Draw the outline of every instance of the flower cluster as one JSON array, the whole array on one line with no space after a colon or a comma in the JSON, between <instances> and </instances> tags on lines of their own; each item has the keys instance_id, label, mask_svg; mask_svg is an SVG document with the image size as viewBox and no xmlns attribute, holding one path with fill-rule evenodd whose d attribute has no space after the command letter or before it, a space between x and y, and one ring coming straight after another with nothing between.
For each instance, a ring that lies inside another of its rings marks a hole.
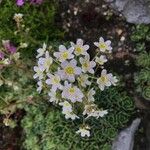
<instances>
[{"instance_id":1,"label":"flower cluster","mask_svg":"<svg viewBox=\"0 0 150 150\"><path fill-rule=\"evenodd\" d=\"M0 68L3 68L3 66L8 65L14 60L17 60L18 59L20 54L19 53L18 51L17 53L17 49L12 42L9 41L11 40L2 40L2 47L0 49Z\"/></svg>"},{"instance_id":2,"label":"flower cluster","mask_svg":"<svg viewBox=\"0 0 150 150\"><path fill-rule=\"evenodd\" d=\"M103 65L107 62L107 54L112 52L111 41L106 41L101 37L98 42L93 43L97 46L97 53L95 57L91 59L87 51L88 51L90 47L84 43L82 39L77 39L76 43L71 42L71 47L67 48L63 45L59 46L58 52L54 52L50 46L50 48L44 43L42 48L39 48L37 51L38 53L36 57L38 60L38 65L33 67L35 72L34 77L37 81L38 86L37 90L39 93L43 90L47 92L49 97L49 101L62 107L62 112L65 116L66 119L70 119L74 120L82 118L84 123L80 127L76 133L79 133L83 137L87 136L88 138L90 135L90 131L91 127L86 124L86 119L87 120L93 117L97 119L106 115L108 111L97 107L95 99L96 90L100 90L102 91L112 85L116 86L117 78L110 73L107 72ZM101 74L98 78L95 74L97 68L102 68Z\"/></svg>"},{"instance_id":3,"label":"flower cluster","mask_svg":"<svg viewBox=\"0 0 150 150\"><path fill-rule=\"evenodd\" d=\"M42 4L43 0L30 0L30 3L34 5L37 5ZM17 7L18 6L23 6L25 2L25 0L16 0Z\"/></svg>"}]
</instances>

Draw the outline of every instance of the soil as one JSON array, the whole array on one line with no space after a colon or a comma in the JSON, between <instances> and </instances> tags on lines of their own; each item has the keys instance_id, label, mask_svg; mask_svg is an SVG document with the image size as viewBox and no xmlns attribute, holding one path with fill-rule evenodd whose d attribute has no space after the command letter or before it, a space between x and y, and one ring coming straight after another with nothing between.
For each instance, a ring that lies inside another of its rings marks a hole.
<instances>
[{"instance_id":1,"label":"soil","mask_svg":"<svg viewBox=\"0 0 150 150\"><path fill-rule=\"evenodd\" d=\"M111 9L106 3L101 0L84 0L86 1L80 0L81 1L71 0L72 1L61 0L58 10L58 14L56 16L56 24L65 31L65 35L64 39L67 41L76 41L77 38L81 38L85 40L92 48L89 54L93 55L95 51L95 47L93 45L92 41L98 41L99 37L101 36L112 41L113 52L113 56L110 63L107 67L111 66L112 70L122 76L122 80L126 83L124 86L128 93L133 97L134 88L133 79L133 75L136 69L134 62L135 55L134 46L130 39L130 36L133 24L127 23L121 14L118 14ZM0 150L18 150L20 142L22 131L19 126L14 129L11 129L1 124L0 126L1 130L0 135ZM137 113L135 117L139 117L143 119L138 132L136 135L135 142L134 150L146 150L146 133L145 128L147 120L147 111L143 109L142 111L139 104L137 109ZM21 116L18 120L18 124L21 120ZM0 122L2 122L3 117L1 117Z\"/></svg>"}]
</instances>

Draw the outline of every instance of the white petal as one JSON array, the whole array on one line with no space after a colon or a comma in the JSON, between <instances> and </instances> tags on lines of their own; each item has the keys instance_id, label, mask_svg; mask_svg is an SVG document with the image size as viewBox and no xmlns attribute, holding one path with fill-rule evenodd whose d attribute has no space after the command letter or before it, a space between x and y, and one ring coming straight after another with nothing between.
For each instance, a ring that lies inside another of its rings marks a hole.
<instances>
[{"instance_id":1,"label":"white petal","mask_svg":"<svg viewBox=\"0 0 150 150\"><path fill-rule=\"evenodd\" d=\"M72 47L75 47L75 43L71 42L70 43Z\"/></svg>"},{"instance_id":2,"label":"white petal","mask_svg":"<svg viewBox=\"0 0 150 150\"><path fill-rule=\"evenodd\" d=\"M54 52L54 54L53 55L57 58L61 57L60 56L60 52Z\"/></svg>"},{"instance_id":3,"label":"white petal","mask_svg":"<svg viewBox=\"0 0 150 150\"><path fill-rule=\"evenodd\" d=\"M75 70L75 72L77 75L81 74L82 70L80 67L76 67Z\"/></svg>"},{"instance_id":4,"label":"white petal","mask_svg":"<svg viewBox=\"0 0 150 150\"><path fill-rule=\"evenodd\" d=\"M66 47L64 45L60 45L59 47L59 51L62 52L66 50Z\"/></svg>"},{"instance_id":5,"label":"white petal","mask_svg":"<svg viewBox=\"0 0 150 150\"><path fill-rule=\"evenodd\" d=\"M68 65L68 61L65 61L61 63L61 67L64 68Z\"/></svg>"},{"instance_id":6,"label":"white petal","mask_svg":"<svg viewBox=\"0 0 150 150\"><path fill-rule=\"evenodd\" d=\"M83 44L83 40L81 39L77 39L77 40L76 44L80 46L84 45Z\"/></svg>"},{"instance_id":7,"label":"white petal","mask_svg":"<svg viewBox=\"0 0 150 150\"><path fill-rule=\"evenodd\" d=\"M77 61L74 59L73 58L70 62L70 63L72 66L76 66L77 65Z\"/></svg>"},{"instance_id":8,"label":"white petal","mask_svg":"<svg viewBox=\"0 0 150 150\"><path fill-rule=\"evenodd\" d=\"M104 38L102 37L100 37L99 40L99 42L104 42Z\"/></svg>"},{"instance_id":9,"label":"white petal","mask_svg":"<svg viewBox=\"0 0 150 150\"><path fill-rule=\"evenodd\" d=\"M109 41L108 39L105 43L109 46L111 43L110 39Z\"/></svg>"},{"instance_id":10,"label":"white petal","mask_svg":"<svg viewBox=\"0 0 150 150\"><path fill-rule=\"evenodd\" d=\"M102 76L107 74L107 70L105 69L103 69L101 73Z\"/></svg>"},{"instance_id":11,"label":"white petal","mask_svg":"<svg viewBox=\"0 0 150 150\"><path fill-rule=\"evenodd\" d=\"M89 49L89 45L84 45L83 48L87 51Z\"/></svg>"},{"instance_id":12,"label":"white petal","mask_svg":"<svg viewBox=\"0 0 150 150\"><path fill-rule=\"evenodd\" d=\"M99 42L94 42L94 45L98 47L99 47Z\"/></svg>"}]
</instances>

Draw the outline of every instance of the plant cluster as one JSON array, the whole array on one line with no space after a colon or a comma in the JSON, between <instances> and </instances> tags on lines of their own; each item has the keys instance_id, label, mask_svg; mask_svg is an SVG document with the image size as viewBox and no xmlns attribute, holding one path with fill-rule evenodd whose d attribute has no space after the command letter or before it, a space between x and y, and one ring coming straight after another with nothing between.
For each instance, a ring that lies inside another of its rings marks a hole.
<instances>
[{"instance_id":1,"label":"plant cluster","mask_svg":"<svg viewBox=\"0 0 150 150\"><path fill-rule=\"evenodd\" d=\"M147 49L147 45L150 41L150 27L147 25L138 25L134 27L133 26L132 36L131 34L131 39L134 43L135 41L135 49L139 52L143 51Z\"/></svg>"},{"instance_id":2,"label":"plant cluster","mask_svg":"<svg viewBox=\"0 0 150 150\"><path fill-rule=\"evenodd\" d=\"M16 119L13 119L13 114L19 109L23 109L26 104L32 103L32 99L36 94L36 90L32 76L33 75L32 68L32 64L34 63L33 58L34 54L34 50L42 39L41 40L42 35L46 37L43 32L50 34L47 38L52 40L58 39L59 35L58 29L54 29L54 19L55 9L57 4L51 1L48 6L46 1L39 6L33 6L29 4L25 4L24 7L19 7L12 1L7 0L1 2L0 7L1 7L0 12L0 22L1 20L0 29L0 39L2 40L0 46L0 112L3 116L3 120L4 124L11 127L15 127L16 123ZM44 31L42 28L43 34L41 35L40 31L42 25L45 29ZM43 7L47 12L48 13L43 13ZM45 20L45 17L49 19Z\"/></svg>"},{"instance_id":3,"label":"plant cluster","mask_svg":"<svg viewBox=\"0 0 150 150\"><path fill-rule=\"evenodd\" d=\"M145 99L150 100L150 54L146 52L143 52L139 54L136 60L136 63L139 68L140 66L140 70L135 76L135 83L137 87L136 91L142 95Z\"/></svg>"},{"instance_id":4,"label":"plant cluster","mask_svg":"<svg viewBox=\"0 0 150 150\"><path fill-rule=\"evenodd\" d=\"M97 107L94 96L96 92L97 87L102 91L108 87L112 85L116 85L117 81L116 76L114 76L106 70L103 65L107 62L106 54L112 52L111 41L107 40L106 42L101 36L98 42L94 42L94 44L97 48L97 53L95 57L90 61L90 55L86 52L90 49L89 45L83 43L83 39L77 39L76 43L71 42L71 47L67 48L63 45L59 45L59 52L55 52L50 54L51 51L47 49L46 44L43 44L43 47L37 50L38 54L35 58L38 58L38 66L33 67L35 72L34 78L39 80L37 80L38 87L37 90L39 93L43 90L50 96L49 101L55 104L62 106L62 112L65 116L66 119L76 120L77 119L82 119L82 123L79 128L79 130L75 133L80 133L82 137L90 136L90 126L86 123L89 119L93 117L97 118L102 117L108 113L108 111ZM101 75L100 77L96 77L95 68L102 67Z\"/></svg>"},{"instance_id":5,"label":"plant cluster","mask_svg":"<svg viewBox=\"0 0 150 150\"><path fill-rule=\"evenodd\" d=\"M149 51L150 45L149 47L150 39L150 27L146 25L137 25L134 29L131 38L131 40L135 42L136 48L136 49L138 52L137 56L136 61L135 60L137 66L138 66L140 70L135 74L135 78L136 92L137 92L141 95L146 99L149 100L150 98L150 65L150 56Z\"/></svg>"},{"instance_id":6,"label":"plant cluster","mask_svg":"<svg viewBox=\"0 0 150 150\"><path fill-rule=\"evenodd\" d=\"M36 105L28 105L25 109L27 113L22 122L22 127L24 128L24 132L25 136L23 145L26 150L83 150L87 149L90 150L94 150L98 149L103 150L111 150L111 143L118 132L118 130L124 127L134 112L134 107L133 100L124 92L122 88L117 86L118 87L111 87L108 89L101 92L100 91L96 92L95 99L99 107L103 107L109 110L109 113L105 117L97 119L93 118L87 122L92 127L91 136L87 138L81 138L75 133L78 129L78 123L82 123L80 119L73 122L70 120L64 120L63 115L58 108L54 108L51 104L45 101L41 101L41 97Z\"/></svg>"}]
</instances>

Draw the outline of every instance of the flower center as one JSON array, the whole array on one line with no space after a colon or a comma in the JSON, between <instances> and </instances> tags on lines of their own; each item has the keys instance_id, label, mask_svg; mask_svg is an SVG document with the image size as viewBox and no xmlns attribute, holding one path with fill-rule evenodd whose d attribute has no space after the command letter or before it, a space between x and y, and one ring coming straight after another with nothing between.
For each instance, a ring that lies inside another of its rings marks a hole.
<instances>
[{"instance_id":1,"label":"flower center","mask_svg":"<svg viewBox=\"0 0 150 150\"><path fill-rule=\"evenodd\" d=\"M99 46L100 49L106 49L106 44L104 43L100 43Z\"/></svg>"},{"instance_id":2,"label":"flower center","mask_svg":"<svg viewBox=\"0 0 150 150\"><path fill-rule=\"evenodd\" d=\"M78 46L77 46L75 50L79 53L83 52L82 51L82 48Z\"/></svg>"},{"instance_id":3,"label":"flower center","mask_svg":"<svg viewBox=\"0 0 150 150\"><path fill-rule=\"evenodd\" d=\"M65 68L65 71L66 73L72 75L70 74L74 74L74 68L71 66L69 66Z\"/></svg>"},{"instance_id":4,"label":"flower center","mask_svg":"<svg viewBox=\"0 0 150 150\"><path fill-rule=\"evenodd\" d=\"M100 79L102 82L106 83L108 80L107 76L101 76Z\"/></svg>"},{"instance_id":5,"label":"flower center","mask_svg":"<svg viewBox=\"0 0 150 150\"><path fill-rule=\"evenodd\" d=\"M84 65L83 66L86 68L90 67L88 66L90 65L86 62L82 64Z\"/></svg>"},{"instance_id":6,"label":"flower center","mask_svg":"<svg viewBox=\"0 0 150 150\"><path fill-rule=\"evenodd\" d=\"M73 87L69 89L69 91L72 95L75 91L75 90Z\"/></svg>"},{"instance_id":7,"label":"flower center","mask_svg":"<svg viewBox=\"0 0 150 150\"><path fill-rule=\"evenodd\" d=\"M62 57L65 59L69 58L68 57L68 52L63 52Z\"/></svg>"},{"instance_id":8,"label":"flower center","mask_svg":"<svg viewBox=\"0 0 150 150\"><path fill-rule=\"evenodd\" d=\"M53 81L55 84L59 83L60 80L58 79L60 78L54 77Z\"/></svg>"}]
</instances>

